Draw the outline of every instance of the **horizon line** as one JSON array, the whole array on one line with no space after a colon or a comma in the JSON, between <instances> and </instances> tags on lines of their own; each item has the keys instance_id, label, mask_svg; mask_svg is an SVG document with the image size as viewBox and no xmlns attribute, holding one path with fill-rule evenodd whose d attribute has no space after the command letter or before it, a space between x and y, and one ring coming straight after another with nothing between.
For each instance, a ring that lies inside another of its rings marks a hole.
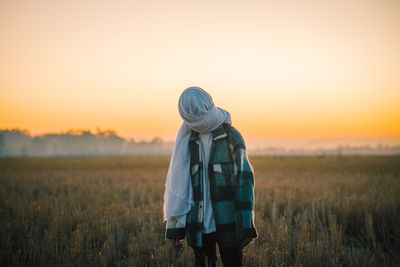
<instances>
[{"instance_id":1,"label":"horizon line","mask_svg":"<svg viewBox=\"0 0 400 267\"><path fill-rule=\"evenodd\" d=\"M99 135L103 134L116 136L128 141L139 142L150 142L156 140L160 140L165 143L174 143L175 140L166 139L162 134L155 134L146 138L139 138L122 134L117 130L113 128L101 128L100 126L80 128L69 128L65 130L61 130L51 131L52 130L37 132L39 131L33 131L27 128L17 126L19 127L0 127L0 132L5 131L16 131L27 134L32 137L39 137L49 135L64 135L62 134L78 135L87 132L94 135ZM261 137L256 138L247 138L245 143L275 142L273 141L282 142L299 141L306 142L310 145L314 145L320 143L351 141L372 141L376 142L389 141L394 142L398 141L400 145L400 137L313 137Z\"/></svg>"}]
</instances>

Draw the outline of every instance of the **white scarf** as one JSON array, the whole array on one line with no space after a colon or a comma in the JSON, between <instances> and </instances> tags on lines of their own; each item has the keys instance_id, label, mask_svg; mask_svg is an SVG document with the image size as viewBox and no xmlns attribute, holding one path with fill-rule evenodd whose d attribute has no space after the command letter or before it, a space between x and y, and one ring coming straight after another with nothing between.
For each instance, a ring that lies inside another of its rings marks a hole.
<instances>
[{"instance_id":1,"label":"white scarf","mask_svg":"<svg viewBox=\"0 0 400 267\"><path fill-rule=\"evenodd\" d=\"M191 134L191 130L201 133L207 133L211 132L220 126L223 122L231 124L231 120L230 113L225 110L215 106L211 97L206 91L198 87L189 87L183 91L179 99L179 111L181 116L184 121L178 133L172 155L166 180L164 198L164 205L163 209L164 213L164 221L172 217L187 214L193 206L193 190L191 182L189 141Z\"/></svg>"}]
</instances>

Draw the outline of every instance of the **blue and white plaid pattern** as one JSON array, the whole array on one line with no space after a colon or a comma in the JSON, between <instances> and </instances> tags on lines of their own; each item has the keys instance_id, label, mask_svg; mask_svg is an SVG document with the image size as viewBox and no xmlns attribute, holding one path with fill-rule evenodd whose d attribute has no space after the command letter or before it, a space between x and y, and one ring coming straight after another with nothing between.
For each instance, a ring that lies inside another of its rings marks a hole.
<instances>
[{"instance_id":1,"label":"blue and white plaid pattern","mask_svg":"<svg viewBox=\"0 0 400 267\"><path fill-rule=\"evenodd\" d=\"M228 247L237 245L247 238L254 238L258 236L254 224L254 171L247 158L244 140L241 135L235 128L228 124L223 124L212 132L213 136L210 159L208 169L210 184L210 191L213 209L217 232L217 239L223 246ZM202 165L202 161L199 136L198 132L193 131L189 141L190 151L191 176L193 189L194 203L193 207L186 216L186 228L170 228L166 230L166 238L182 238L186 236L188 245L194 247L202 247L202 204L203 200Z\"/></svg>"}]
</instances>

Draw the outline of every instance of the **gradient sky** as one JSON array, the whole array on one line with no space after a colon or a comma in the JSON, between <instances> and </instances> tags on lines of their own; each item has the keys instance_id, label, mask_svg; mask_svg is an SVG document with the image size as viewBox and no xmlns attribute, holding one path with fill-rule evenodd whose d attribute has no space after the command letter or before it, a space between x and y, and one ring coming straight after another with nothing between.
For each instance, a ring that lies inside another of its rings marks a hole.
<instances>
[{"instance_id":1,"label":"gradient sky","mask_svg":"<svg viewBox=\"0 0 400 267\"><path fill-rule=\"evenodd\" d=\"M181 122L177 108L178 97L186 87L197 85L210 92L216 105L231 111L233 123L247 139L282 138L389 138L400 139L400 0L297 1L174 1L85 1L37 1L1 0L0 7L0 128L25 128L36 134L66 130L70 128L112 128L125 137L147 140L159 135L167 140L174 140Z\"/></svg>"}]
</instances>

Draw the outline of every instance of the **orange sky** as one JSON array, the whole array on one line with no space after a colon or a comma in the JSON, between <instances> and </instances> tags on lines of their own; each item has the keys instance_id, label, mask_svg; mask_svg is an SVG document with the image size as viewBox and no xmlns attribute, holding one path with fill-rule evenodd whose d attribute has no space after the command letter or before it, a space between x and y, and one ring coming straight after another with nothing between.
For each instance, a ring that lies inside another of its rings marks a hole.
<instances>
[{"instance_id":1,"label":"orange sky","mask_svg":"<svg viewBox=\"0 0 400 267\"><path fill-rule=\"evenodd\" d=\"M281 1L152 1L85 1L34 1L2 0L0 6L0 129L17 127L29 129L35 134L66 130L70 128L113 128L123 136L144 139L160 136L167 140L174 140L181 122L177 108L178 97L185 88L194 85L204 88L213 96L215 104L231 112L233 123L247 139L282 138L400 138L400 0Z\"/></svg>"}]
</instances>

